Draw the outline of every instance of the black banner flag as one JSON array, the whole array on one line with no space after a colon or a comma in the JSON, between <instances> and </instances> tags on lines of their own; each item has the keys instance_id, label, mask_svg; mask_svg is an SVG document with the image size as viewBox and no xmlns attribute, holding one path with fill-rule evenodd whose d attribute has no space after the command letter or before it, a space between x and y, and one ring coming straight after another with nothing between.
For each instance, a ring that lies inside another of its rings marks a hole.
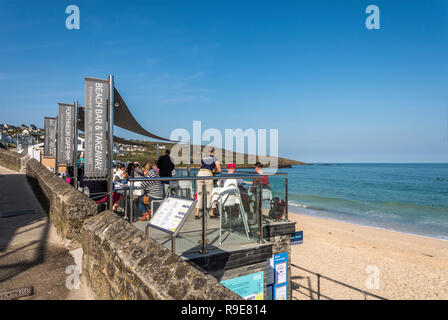
<instances>
[{"instance_id":1,"label":"black banner flag","mask_svg":"<svg viewBox=\"0 0 448 320\"><path fill-rule=\"evenodd\" d=\"M85 78L85 122L85 160L84 175L86 178L103 179L107 179L107 165L106 156L108 147L107 142L107 100L107 95L108 81L103 79Z\"/></svg>"},{"instance_id":2,"label":"black banner flag","mask_svg":"<svg viewBox=\"0 0 448 320\"><path fill-rule=\"evenodd\" d=\"M59 103L58 125L57 132L58 132L57 139L57 165L62 164L69 165L73 165L74 161L73 157L75 128L75 114L74 105L72 104Z\"/></svg>"},{"instance_id":3,"label":"black banner flag","mask_svg":"<svg viewBox=\"0 0 448 320\"><path fill-rule=\"evenodd\" d=\"M44 156L49 157L55 157L56 153L55 154L56 146L56 118L46 117L44 117Z\"/></svg>"}]
</instances>

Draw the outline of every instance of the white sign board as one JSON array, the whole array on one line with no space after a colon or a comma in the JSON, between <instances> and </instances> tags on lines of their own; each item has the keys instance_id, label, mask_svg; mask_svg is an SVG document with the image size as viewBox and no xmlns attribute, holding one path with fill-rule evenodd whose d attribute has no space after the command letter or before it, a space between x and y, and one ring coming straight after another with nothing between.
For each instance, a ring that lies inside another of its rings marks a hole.
<instances>
[{"instance_id":1,"label":"white sign board","mask_svg":"<svg viewBox=\"0 0 448 320\"><path fill-rule=\"evenodd\" d=\"M278 283L283 283L287 282L287 275L286 271L287 267L287 263L285 262L281 262L283 263L276 264L275 267L275 271L277 282Z\"/></svg>"},{"instance_id":2,"label":"white sign board","mask_svg":"<svg viewBox=\"0 0 448 320\"><path fill-rule=\"evenodd\" d=\"M174 233L185 219L195 203L195 200L193 199L174 197L167 197L162 203L154 215L151 219L149 223L152 226L161 229L170 233Z\"/></svg>"},{"instance_id":3,"label":"white sign board","mask_svg":"<svg viewBox=\"0 0 448 320\"><path fill-rule=\"evenodd\" d=\"M276 300L287 300L287 287L286 285L282 285L282 286L275 287L275 294Z\"/></svg>"}]
</instances>

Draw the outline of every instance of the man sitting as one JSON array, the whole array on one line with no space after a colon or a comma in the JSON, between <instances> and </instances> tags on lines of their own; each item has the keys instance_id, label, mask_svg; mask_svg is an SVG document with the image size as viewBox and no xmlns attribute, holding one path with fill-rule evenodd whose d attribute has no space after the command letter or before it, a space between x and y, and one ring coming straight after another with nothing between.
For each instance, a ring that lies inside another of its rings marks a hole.
<instances>
[{"instance_id":1,"label":"man sitting","mask_svg":"<svg viewBox=\"0 0 448 320\"><path fill-rule=\"evenodd\" d=\"M249 213L250 211L249 201L249 197L247 189L249 184L242 179L235 179L237 180L237 184L240 194L240 195L243 205L245 212ZM227 165L227 168L228 174L235 174L236 170L236 168L235 164L231 163Z\"/></svg>"},{"instance_id":2,"label":"man sitting","mask_svg":"<svg viewBox=\"0 0 448 320\"><path fill-rule=\"evenodd\" d=\"M255 192L256 186L259 182L263 188L271 188L269 178L267 175L263 175L263 171L262 169L263 165L259 162L257 161L255 164L255 165L254 169L257 174L261 176L261 177L254 178L252 183L253 185L250 190L253 194L254 190Z\"/></svg>"},{"instance_id":3,"label":"man sitting","mask_svg":"<svg viewBox=\"0 0 448 320\"><path fill-rule=\"evenodd\" d=\"M134 168L131 174L131 176L135 178L140 177L144 177L143 169L141 168L139 163L138 162L134 162Z\"/></svg>"},{"instance_id":4,"label":"man sitting","mask_svg":"<svg viewBox=\"0 0 448 320\"><path fill-rule=\"evenodd\" d=\"M221 192L223 192L227 188L232 185L236 185L238 187L243 205L245 210L248 210L247 197L247 190L243 187L246 183L241 179L222 179L217 182L218 187L213 188L212 193L212 199L211 199L214 209L217 209L217 201L219 197ZM227 174L223 175L224 176L234 175L236 171L236 167L234 163L227 164Z\"/></svg>"},{"instance_id":5,"label":"man sitting","mask_svg":"<svg viewBox=\"0 0 448 320\"><path fill-rule=\"evenodd\" d=\"M269 178L266 174L265 176L262 169L263 165L258 161L257 161L254 168L255 172L260 176L253 179L251 188L249 189L248 196L249 197L251 202L253 202L254 213L258 213L260 209L259 206L259 194L257 191L257 187L261 185L261 189L271 189Z\"/></svg>"},{"instance_id":6,"label":"man sitting","mask_svg":"<svg viewBox=\"0 0 448 320\"><path fill-rule=\"evenodd\" d=\"M231 163L227 165L227 175L231 175L235 174L236 170L236 168L235 164ZM246 183L241 179L236 179L239 188L241 186ZM218 183L218 187L223 187L224 184L226 180L219 180ZM234 179L229 179L232 180Z\"/></svg>"}]
</instances>

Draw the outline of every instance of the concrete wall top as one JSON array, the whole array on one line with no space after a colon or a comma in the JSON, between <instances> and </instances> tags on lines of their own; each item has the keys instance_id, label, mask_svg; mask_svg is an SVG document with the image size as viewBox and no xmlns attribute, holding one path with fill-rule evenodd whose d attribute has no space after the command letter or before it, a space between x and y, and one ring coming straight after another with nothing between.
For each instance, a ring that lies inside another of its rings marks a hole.
<instances>
[{"instance_id":1,"label":"concrete wall top","mask_svg":"<svg viewBox=\"0 0 448 320\"><path fill-rule=\"evenodd\" d=\"M20 153L13 152L8 150L0 149L0 166L19 172L24 172L25 168L26 162L29 158L28 156L19 154Z\"/></svg>"}]
</instances>

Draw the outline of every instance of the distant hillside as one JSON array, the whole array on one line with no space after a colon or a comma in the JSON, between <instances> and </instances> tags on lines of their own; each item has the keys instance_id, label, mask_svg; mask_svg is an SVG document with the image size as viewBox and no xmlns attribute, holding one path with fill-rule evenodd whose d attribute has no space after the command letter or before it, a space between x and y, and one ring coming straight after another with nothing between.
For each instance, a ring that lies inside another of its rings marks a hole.
<instances>
[{"instance_id":1,"label":"distant hillside","mask_svg":"<svg viewBox=\"0 0 448 320\"><path fill-rule=\"evenodd\" d=\"M146 150L140 150L128 151L123 155L114 155L116 160L125 162L128 161L137 161L140 163L142 163L156 159L157 155L157 142L152 142L137 140L131 140L141 144L147 145ZM306 163L299 161L286 158L278 157L278 168L285 168L290 167L293 165L307 165ZM166 149L172 149L174 145L173 143L159 143L159 148L164 146L165 149L159 149L159 155L163 155ZM244 153L244 164L239 164L238 167L252 167L254 164L248 164L248 155ZM227 164L225 160L225 150L221 148L222 156L222 162L225 166ZM238 153L233 152L233 162L235 162ZM193 146L191 146L191 158L193 162ZM187 164L182 164L178 167L183 167L187 166ZM215 154L221 149L215 148ZM199 165L192 164L192 168ZM205 147L201 146L201 150Z\"/></svg>"}]
</instances>

